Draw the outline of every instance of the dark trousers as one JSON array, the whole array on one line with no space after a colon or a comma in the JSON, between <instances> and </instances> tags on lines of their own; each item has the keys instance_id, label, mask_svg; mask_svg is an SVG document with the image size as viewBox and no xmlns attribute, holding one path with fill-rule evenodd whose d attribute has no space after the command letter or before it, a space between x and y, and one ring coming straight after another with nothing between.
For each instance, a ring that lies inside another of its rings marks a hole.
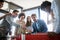
<instances>
[{"instance_id":1,"label":"dark trousers","mask_svg":"<svg viewBox=\"0 0 60 40\"><path fill-rule=\"evenodd\" d=\"M7 29L4 28L6 27L0 27L0 40L7 40L7 33L8 35Z\"/></svg>"}]
</instances>

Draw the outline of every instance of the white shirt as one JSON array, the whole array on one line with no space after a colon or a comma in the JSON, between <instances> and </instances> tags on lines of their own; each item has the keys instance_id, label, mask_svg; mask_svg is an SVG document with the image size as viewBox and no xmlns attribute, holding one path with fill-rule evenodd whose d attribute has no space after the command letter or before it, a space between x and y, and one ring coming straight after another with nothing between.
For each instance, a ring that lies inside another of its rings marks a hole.
<instances>
[{"instance_id":1,"label":"white shirt","mask_svg":"<svg viewBox=\"0 0 60 40\"><path fill-rule=\"evenodd\" d=\"M28 25L27 30L31 30L33 33L33 27L31 26L29 26Z\"/></svg>"}]
</instances>

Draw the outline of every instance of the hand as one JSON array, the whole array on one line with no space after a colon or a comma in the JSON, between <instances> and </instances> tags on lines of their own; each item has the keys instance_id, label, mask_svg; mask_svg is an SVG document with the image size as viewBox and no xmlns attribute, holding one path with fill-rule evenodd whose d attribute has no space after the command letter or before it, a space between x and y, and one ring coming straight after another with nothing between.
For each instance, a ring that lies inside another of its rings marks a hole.
<instances>
[{"instance_id":1,"label":"hand","mask_svg":"<svg viewBox=\"0 0 60 40\"><path fill-rule=\"evenodd\" d=\"M11 15L11 13L6 13L6 15Z\"/></svg>"},{"instance_id":2,"label":"hand","mask_svg":"<svg viewBox=\"0 0 60 40\"><path fill-rule=\"evenodd\" d=\"M21 27L24 29L26 29L26 26L24 25Z\"/></svg>"},{"instance_id":3,"label":"hand","mask_svg":"<svg viewBox=\"0 0 60 40\"><path fill-rule=\"evenodd\" d=\"M25 31L31 33L33 31L29 30L27 30Z\"/></svg>"}]
</instances>

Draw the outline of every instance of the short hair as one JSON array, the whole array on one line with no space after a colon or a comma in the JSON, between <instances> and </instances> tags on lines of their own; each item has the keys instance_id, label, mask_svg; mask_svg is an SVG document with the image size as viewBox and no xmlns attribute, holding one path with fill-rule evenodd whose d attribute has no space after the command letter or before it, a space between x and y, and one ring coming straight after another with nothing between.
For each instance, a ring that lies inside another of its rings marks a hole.
<instances>
[{"instance_id":1,"label":"short hair","mask_svg":"<svg viewBox=\"0 0 60 40\"><path fill-rule=\"evenodd\" d=\"M22 16L24 16L25 19L25 14L24 13L20 13L18 17L19 18Z\"/></svg>"},{"instance_id":2,"label":"short hair","mask_svg":"<svg viewBox=\"0 0 60 40\"><path fill-rule=\"evenodd\" d=\"M18 10L14 10L13 13L16 12L20 12Z\"/></svg>"},{"instance_id":3,"label":"short hair","mask_svg":"<svg viewBox=\"0 0 60 40\"><path fill-rule=\"evenodd\" d=\"M36 14L32 14L31 16L36 16Z\"/></svg>"},{"instance_id":4,"label":"short hair","mask_svg":"<svg viewBox=\"0 0 60 40\"><path fill-rule=\"evenodd\" d=\"M41 9L44 10L47 6L51 6L51 2L47 1L44 1L41 5Z\"/></svg>"},{"instance_id":5,"label":"short hair","mask_svg":"<svg viewBox=\"0 0 60 40\"><path fill-rule=\"evenodd\" d=\"M6 0L0 0L0 2L4 2Z\"/></svg>"}]
</instances>

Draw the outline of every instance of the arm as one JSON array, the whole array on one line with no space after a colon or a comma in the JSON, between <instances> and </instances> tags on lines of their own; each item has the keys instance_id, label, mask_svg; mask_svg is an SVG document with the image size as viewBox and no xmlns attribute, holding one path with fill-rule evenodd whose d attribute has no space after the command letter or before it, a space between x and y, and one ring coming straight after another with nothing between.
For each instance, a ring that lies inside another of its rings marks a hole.
<instances>
[{"instance_id":1,"label":"arm","mask_svg":"<svg viewBox=\"0 0 60 40\"><path fill-rule=\"evenodd\" d=\"M51 10L50 14L52 18L51 20L47 20L48 25L49 24L52 23L55 18L54 17L53 10Z\"/></svg>"},{"instance_id":2,"label":"arm","mask_svg":"<svg viewBox=\"0 0 60 40\"><path fill-rule=\"evenodd\" d=\"M18 31L20 27L21 26L17 24L16 30L15 31L15 35L18 35Z\"/></svg>"},{"instance_id":3,"label":"arm","mask_svg":"<svg viewBox=\"0 0 60 40\"><path fill-rule=\"evenodd\" d=\"M7 14L1 17L0 16L0 20L6 17L6 16L11 14L12 13L7 13Z\"/></svg>"},{"instance_id":4,"label":"arm","mask_svg":"<svg viewBox=\"0 0 60 40\"><path fill-rule=\"evenodd\" d=\"M54 19L54 15L53 10L49 13L51 13L52 19Z\"/></svg>"},{"instance_id":5,"label":"arm","mask_svg":"<svg viewBox=\"0 0 60 40\"><path fill-rule=\"evenodd\" d=\"M31 33L36 33L37 32L35 26L33 22L32 26L33 28L33 32Z\"/></svg>"},{"instance_id":6,"label":"arm","mask_svg":"<svg viewBox=\"0 0 60 40\"><path fill-rule=\"evenodd\" d=\"M6 15L6 19L9 24L12 25L16 26L16 23L13 22L13 19L11 15L7 16Z\"/></svg>"},{"instance_id":7,"label":"arm","mask_svg":"<svg viewBox=\"0 0 60 40\"><path fill-rule=\"evenodd\" d=\"M1 17L0 16L0 20L6 17L6 15L5 15Z\"/></svg>"},{"instance_id":8,"label":"arm","mask_svg":"<svg viewBox=\"0 0 60 40\"><path fill-rule=\"evenodd\" d=\"M43 21L42 20L42 24L41 31L43 32L47 32L47 26L45 22Z\"/></svg>"}]
</instances>

